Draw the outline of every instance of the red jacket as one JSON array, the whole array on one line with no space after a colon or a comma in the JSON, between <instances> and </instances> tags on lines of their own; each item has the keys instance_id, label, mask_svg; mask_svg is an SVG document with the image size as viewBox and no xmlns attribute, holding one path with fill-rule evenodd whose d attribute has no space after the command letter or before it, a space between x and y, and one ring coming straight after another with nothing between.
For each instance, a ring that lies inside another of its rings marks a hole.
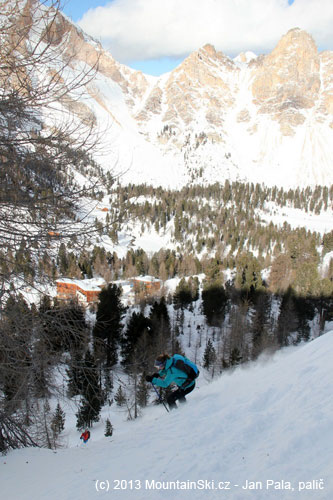
<instances>
[{"instance_id":1,"label":"red jacket","mask_svg":"<svg viewBox=\"0 0 333 500\"><path fill-rule=\"evenodd\" d=\"M90 432L88 431L84 431L81 436L80 439L84 439L82 440L87 441L90 437Z\"/></svg>"}]
</instances>

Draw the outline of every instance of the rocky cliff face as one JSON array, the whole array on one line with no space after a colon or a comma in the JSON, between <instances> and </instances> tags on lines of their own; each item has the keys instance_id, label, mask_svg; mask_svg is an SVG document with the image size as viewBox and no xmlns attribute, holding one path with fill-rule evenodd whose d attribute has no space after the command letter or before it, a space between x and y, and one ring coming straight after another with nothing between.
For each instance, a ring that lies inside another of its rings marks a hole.
<instances>
[{"instance_id":1,"label":"rocky cliff face","mask_svg":"<svg viewBox=\"0 0 333 500\"><path fill-rule=\"evenodd\" d=\"M330 120L330 127L333 127L333 51L325 51L319 55L321 74L321 80L322 84L318 110L323 116L327 116Z\"/></svg>"},{"instance_id":2,"label":"rocky cliff face","mask_svg":"<svg viewBox=\"0 0 333 500\"><path fill-rule=\"evenodd\" d=\"M295 28L284 35L272 53L259 59L252 69L254 78L252 86L253 99L258 108L258 112L268 114L280 123L282 135L291 135L295 134L294 127L303 124L306 118L302 110L313 108L318 101L321 86L320 75L320 61L316 45L312 37L305 32Z\"/></svg>"},{"instance_id":3,"label":"rocky cliff face","mask_svg":"<svg viewBox=\"0 0 333 500\"><path fill-rule=\"evenodd\" d=\"M223 123L223 116L226 110L233 106L234 100L232 89L233 73L239 71L233 62L221 53L216 51L212 45L206 45L201 49L191 54L179 67L172 71L167 79L158 81L152 90L140 113L136 117L140 123L149 120L150 113L160 114L161 122L171 125L179 130L194 125L198 122L198 114L203 115L209 125L216 127L221 127Z\"/></svg>"},{"instance_id":4,"label":"rocky cliff face","mask_svg":"<svg viewBox=\"0 0 333 500\"><path fill-rule=\"evenodd\" d=\"M332 52L325 52L319 55L313 37L296 27L283 36L271 54L252 59L248 63L245 54L238 57L239 65L209 45L190 55L179 67L172 71L166 82L158 81L151 93L151 98L143 107L141 113L136 117L139 122L149 121L150 112L161 115L162 122L178 125L182 122L187 126L197 122L198 111L205 117L208 127L212 126L218 128L223 126L225 116L236 107L242 90L250 90L248 101L238 115L239 122L249 121L251 107L255 106L257 115L264 114L280 124L281 135L294 135L296 127L305 123L307 115L304 111L311 110L315 112L319 121L332 113ZM242 84L248 85L248 89L241 89ZM244 77L250 70L250 77ZM162 101L166 106L162 108Z\"/></svg>"},{"instance_id":5,"label":"rocky cliff face","mask_svg":"<svg viewBox=\"0 0 333 500\"><path fill-rule=\"evenodd\" d=\"M296 27L283 36L272 53L257 57L241 55L233 61L209 44L190 55L183 63L166 77L160 78L150 90L138 113L134 116L140 129L149 141L159 144L164 150L174 148L185 152L185 166L190 172L195 164L204 162L206 173L213 168L218 176L229 175L233 177L247 178L250 171L266 182L282 183L292 178L292 184L323 183L330 184L333 180L331 169L333 158L332 136L328 130L332 130L333 68L333 53L329 51L319 54L313 37ZM277 172L285 172L283 181Z\"/></svg>"},{"instance_id":6,"label":"rocky cliff face","mask_svg":"<svg viewBox=\"0 0 333 500\"><path fill-rule=\"evenodd\" d=\"M333 184L333 52L327 51L319 54L314 39L307 33L295 27L284 35L271 53L257 57L250 53L241 54L234 61L208 44L191 54L173 71L158 78L145 75L120 64L97 42L89 37L65 17L59 14L57 21L45 36L51 37L56 45L61 43L63 56L75 72L81 64L98 65L97 77L86 87L87 95L77 113L82 120L90 120L103 128L111 117L112 127L106 127L105 143L112 144L118 162L127 170L129 162L131 167L124 177L123 182L144 182L165 183L165 168L174 169L175 177L166 176L168 183L203 182L222 181L226 178L249 180L281 185ZM62 103L65 108L72 103L69 95Z\"/></svg>"}]
</instances>

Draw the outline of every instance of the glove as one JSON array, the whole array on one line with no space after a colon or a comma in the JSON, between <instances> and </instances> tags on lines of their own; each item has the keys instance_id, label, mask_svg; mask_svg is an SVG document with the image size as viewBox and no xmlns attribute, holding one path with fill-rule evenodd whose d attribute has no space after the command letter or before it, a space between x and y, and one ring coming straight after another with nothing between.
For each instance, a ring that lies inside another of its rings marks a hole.
<instances>
[{"instance_id":1,"label":"glove","mask_svg":"<svg viewBox=\"0 0 333 500\"><path fill-rule=\"evenodd\" d=\"M146 381L151 383L154 377L154 375L148 375L145 377Z\"/></svg>"}]
</instances>

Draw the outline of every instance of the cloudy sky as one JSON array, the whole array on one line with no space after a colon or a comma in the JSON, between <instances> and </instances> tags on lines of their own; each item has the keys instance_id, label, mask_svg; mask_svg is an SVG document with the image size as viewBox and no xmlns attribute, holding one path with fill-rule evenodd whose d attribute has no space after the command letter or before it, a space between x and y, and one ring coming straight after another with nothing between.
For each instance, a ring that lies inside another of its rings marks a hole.
<instances>
[{"instance_id":1,"label":"cloudy sky","mask_svg":"<svg viewBox=\"0 0 333 500\"><path fill-rule=\"evenodd\" d=\"M258 54L267 53L271 51L283 34L292 28L297 27L304 29L312 35L320 50L333 49L333 0L110 0L66 0L63 11L82 27L88 34L101 41L103 47L109 50L115 59L136 69L140 69L149 74L160 74L173 68L191 52L209 43L233 58L243 51L250 50Z\"/></svg>"}]
</instances>

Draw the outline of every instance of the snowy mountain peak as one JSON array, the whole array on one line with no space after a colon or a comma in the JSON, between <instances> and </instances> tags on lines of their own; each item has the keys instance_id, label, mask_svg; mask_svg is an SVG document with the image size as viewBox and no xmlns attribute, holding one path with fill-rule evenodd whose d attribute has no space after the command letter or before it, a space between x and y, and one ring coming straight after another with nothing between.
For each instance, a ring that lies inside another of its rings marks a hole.
<instances>
[{"instance_id":1,"label":"snowy mountain peak","mask_svg":"<svg viewBox=\"0 0 333 500\"><path fill-rule=\"evenodd\" d=\"M257 55L251 51L245 51L247 52L242 52L237 56L233 59L234 62L244 64L242 63L246 63L246 64L257 58Z\"/></svg>"},{"instance_id":2,"label":"snowy mountain peak","mask_svg":"<svg viewBox=\"0 0 333 500\"><path fill-rule=\"evenodd\" d=\"M59 13L58 20L47 36L53 36L64 58L70 59L74 71L83 64L98 65L96 77L87 87L78 110L80 116L95 123L97 128L103 131L101 147L112 152L100 160L107 170L116 164L120 172L126 172L120 180L124 183L147 183L175 187L191 182L206 183L233 179L290 187L320 184L329 185L333 183L333 75L333 53L328 51L319 55L313 37L296 27L285 34L270 54L258 56L250 52L244 52L233 60L209 44L193 52L174 70L160 78L150 77L119 63L97 42L87 35L73 23ZM166 169L173 174L166 176Z\"/></svg>"}]
</instances>

